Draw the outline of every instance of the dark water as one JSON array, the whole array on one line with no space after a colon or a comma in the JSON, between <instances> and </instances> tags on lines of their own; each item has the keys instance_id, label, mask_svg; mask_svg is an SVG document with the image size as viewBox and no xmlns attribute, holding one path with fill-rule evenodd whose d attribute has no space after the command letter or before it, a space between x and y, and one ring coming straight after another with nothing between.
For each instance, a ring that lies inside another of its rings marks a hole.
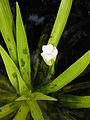
<instances>
[{"instance_id":1,"label":"dark water","mask_svg":"<svg viewBox=\"0 0 90 120\"><path fill-rule=\"evenodd\" d=\"M67 68L80 57L86 52L90 49L90 5L90 0L73 0L73 3L70 15L66 26L62 36L60 42L58 46L59 52L59 54L56 66L56 71L55 76L59 75L61 73ZM21 12L25 27L27 35L29 45L31 56L31 63L33 67L34 61L34 55L37 48L37 45L39 41L42 31L46 32L49 38L50 33L54 23L58 9L60 2L60 0L18 0L19 5L21 10ZM57 116L57 119L65 120L69 120L70 119L65 118L65 114L64 112L68 113L68 112L78 120L90 120L90 109L86 109L72 110L64 107L58 104L55 104L53 107L50 103L49 107L48 114L50 110L52 110L52 114L51 118L52 120L56 120L56 117L54 116ZM72 84L87 81L89 81L90 77L90 66L88 66L88 67L84 72L80 78L76 78L78 79L70 84ZM90 86L88 89L71 92L76 95L90 95ZM14 18L15 20L15 4L16 0L10 0L10 2L12 9ZM60 117L60 114L58 114L59 109L61 109L61 113L63 113L63 116ZM0 40L0 44L1 44L5 47L4 41ZM0 69L1 72L3 73L4 72ZM70 120L73 120L72 117ZM1 65L1 61L0 63Z\"/></svg>"}]
</instances>

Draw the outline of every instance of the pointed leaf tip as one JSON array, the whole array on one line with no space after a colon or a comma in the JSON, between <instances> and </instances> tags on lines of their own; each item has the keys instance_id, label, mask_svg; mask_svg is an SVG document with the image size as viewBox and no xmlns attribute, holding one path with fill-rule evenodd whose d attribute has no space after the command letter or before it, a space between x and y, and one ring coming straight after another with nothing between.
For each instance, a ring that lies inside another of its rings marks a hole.
<instances>
[{"instance_id":1,"label":"pointed leaf tip","mask_svg":"<svg viewBox=\"0 0 90 120\"><path fill-rule=\"evenodd\" d=\"M23 79L30 90L32 88L31 85L31 74L30 59L30 54L28 45L27 38L23 22L19 6L17 2L16 3L16 36L17 50L18 59L20 71Z\"/></svg>"}]
</instances>

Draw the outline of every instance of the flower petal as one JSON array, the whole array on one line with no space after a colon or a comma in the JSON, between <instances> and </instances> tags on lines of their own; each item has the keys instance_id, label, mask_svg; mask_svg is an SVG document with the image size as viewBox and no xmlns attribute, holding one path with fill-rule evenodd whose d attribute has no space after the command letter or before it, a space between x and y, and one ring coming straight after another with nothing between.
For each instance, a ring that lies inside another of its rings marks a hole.
<instances>
[{"instance_id":1,"label":"flower petal","mask_svg":"<svg viewBox=\"0 0 90 120\"><path fill-rule=\"evenodd\" d=\"M44 53L50 54L53 50L53 45L49 44L50 45L43 45L42 49Z\"/></svg>"},{"instance_id":2,"label":"flower petal","mask_svg":"<svg viewBox=\"0 0 90 120\"><path fill-rule=\"evenodd\" d=\"M51 66L54 62L56 59L56 55L57 57L58 52L57 48L50 44L48 45L43 45L42 49L43 51L41 54L41 55L43 58L43 59L47 65Z\"/></svg>"}]
</instances>

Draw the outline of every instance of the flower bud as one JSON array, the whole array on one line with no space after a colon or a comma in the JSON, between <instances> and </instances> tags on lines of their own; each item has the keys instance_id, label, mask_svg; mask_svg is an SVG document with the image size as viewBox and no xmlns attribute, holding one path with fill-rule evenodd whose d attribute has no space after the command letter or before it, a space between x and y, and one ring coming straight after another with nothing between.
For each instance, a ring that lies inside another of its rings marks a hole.
<instances>
[{"instance_id":1,"label":"flower bud","mask_svg":"<svg viewBox=\"0 0 90 120\"><path fill-rule=\"evenodd\" d=\"M43 53L42 51L41 55L43 58L43 59L47 65L51 66L51 64L52 66L54 62L55 62L57 54L58 54L58 52L57 48L52 45L53 44L47 44L49 45L43 45L42 48Z\"/></svg>"}]
</instances>

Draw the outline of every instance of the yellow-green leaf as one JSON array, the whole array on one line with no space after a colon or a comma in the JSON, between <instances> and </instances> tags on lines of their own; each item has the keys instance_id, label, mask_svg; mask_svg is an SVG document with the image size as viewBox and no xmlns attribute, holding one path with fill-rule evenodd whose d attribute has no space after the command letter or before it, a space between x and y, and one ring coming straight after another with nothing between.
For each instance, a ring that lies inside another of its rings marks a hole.
<instances>
[{"instance_id":1,"label":"yellow-green leaf","mask_svg":"<svg viewBox=\"0 0 90 120\"><path fill-rule=\"evenodd\" d=\"M46 94L55 92L59 90L63 87L69 83L81 74L90 63L90 50L87 52L80 58L67 69L54 80L50 83L44 86L37 90L38 91Z\"/></svg>"},{"instance_id":2,"label":"yellow-green leaf","mask_svg":"<svg viewBox=\"0 0 90 120\"><path fill-rule=\"evenodd\" d=\"M61 0L60 7L59 8L55 22L50 36L51 36L49 39L48 44L51 44L57 47L58 44L61 36L65 27L67 21L71 8L73 0Z\"/></svg>"},{"instance_id":3,"label":"yellow-green leaf","mask_svg":"<svg viewBox=\"0 0 90 120\"><path fill-rule=\"evenodd\" d=\"M34 120L44 120L41 110L38 104L35 100L31 100L27 101L27 102L29 106L29 108L31 112L31 114Z\"/></svg>"},{"instance_id":4,"label":"yellow-green leaf","mask_svg":"<svg viewBox=\"0 0 90 120\"><path fill-rule=\"evenodd\" d=\"M7 10L8 5L8 3L7 5L5 0L0 0L0 30L6 45L8 49L10 55L14 62L17 63L16 47L16 46L14 38L11 24L13 24L10 22L13 22L11 16L11 12L8 16L7 14L10 10ZM7 12L5 11L9 11Z\"/></svg>"},{"instance_id":5,"label":"yellow-green leaf","mask_svg":"<svg viewBox=\"0 0 90 120\"><path fill-rule=\"evenodd\" d=\"M26 84L29 88L30 90L31 88L31 76L30 61L30 55L28 46L27 39L23 23L19 7L18 3L16 1L16 35L17 49L18 57L19 65L21 73L21 74L23 78L26 83Z\"/></svg>"},{"instance_id":6,"label":"yellow-green leaf","mask_svg":"<svg viewBox=\"0 0 90 120\"><path fill-rule=\"evenodd\" d=\"M0 108L0 119L15 111L19 108L20 104L20 102L12 102L14 103L10 103L5 105L1 107Z\"/></svg>"},{"instance_id":7,"label":"yellow-green leaf","mask_svg":"<svg viewBox=\"0 0 90 120\"><path fill-rule=\"evenodd\" d=\"M22 78L21 77L18 69L14 62L12 60L3 48L0 46L0 53L2 58L5 65L6 71L8 75L10 81L14 88L16 89L17 93L18 93L22 94L25 90L26 89L28 89L25 84ZM24 90L23 88L24 87Z\"/></svg>"},{"instance_id":8,"label":"yellow-green leaf","mask_svg":"<svg viewBox=\"0 0 90 120\"><path fill-rule=\"evenodd\" d=\"M0 0L1 4L2 4L7 17L8 21L9 25L10 23L10 27L14 33L15 31L15 27L13 18L10 6L9 1L10 0Z\"/></svg>"},{"instance_id":9,"label":"yellow-green leaf","mask_svg":"<svg viewBox=\"0 0 90 120\"><path fill-rule=\"evenodd\" d=\"M29 90L25 83L19 74L17 74L18 84L19 82L19 87L20 95L22 95L28 92L29 92Z\"/></svg>"},{"instance_id":10,"label":"yellow-green leaf","mask_svg":"<svg viewBox=\"0 0 90 120\"><path fill-rule=\"evenodd\" d=\"M22 102L20 107L17 113L13 119L14 120L26 120L26 118L28 114L29 110L29 108L26 102Z\"/></svg>"},{"instance_id":11,"label":"yellow-green leaf","mask_svg":"<svg viewBox=\"0 0 90 120\"><path fill-rule=\"evenodd\" d=\"M32 99L30 100L42 100L53 101L57 101L57 99L46 95L38 92L31 93L29 92L25 94L16 99L16 101L28 100Z\"/></svg>"}]
</instances>

